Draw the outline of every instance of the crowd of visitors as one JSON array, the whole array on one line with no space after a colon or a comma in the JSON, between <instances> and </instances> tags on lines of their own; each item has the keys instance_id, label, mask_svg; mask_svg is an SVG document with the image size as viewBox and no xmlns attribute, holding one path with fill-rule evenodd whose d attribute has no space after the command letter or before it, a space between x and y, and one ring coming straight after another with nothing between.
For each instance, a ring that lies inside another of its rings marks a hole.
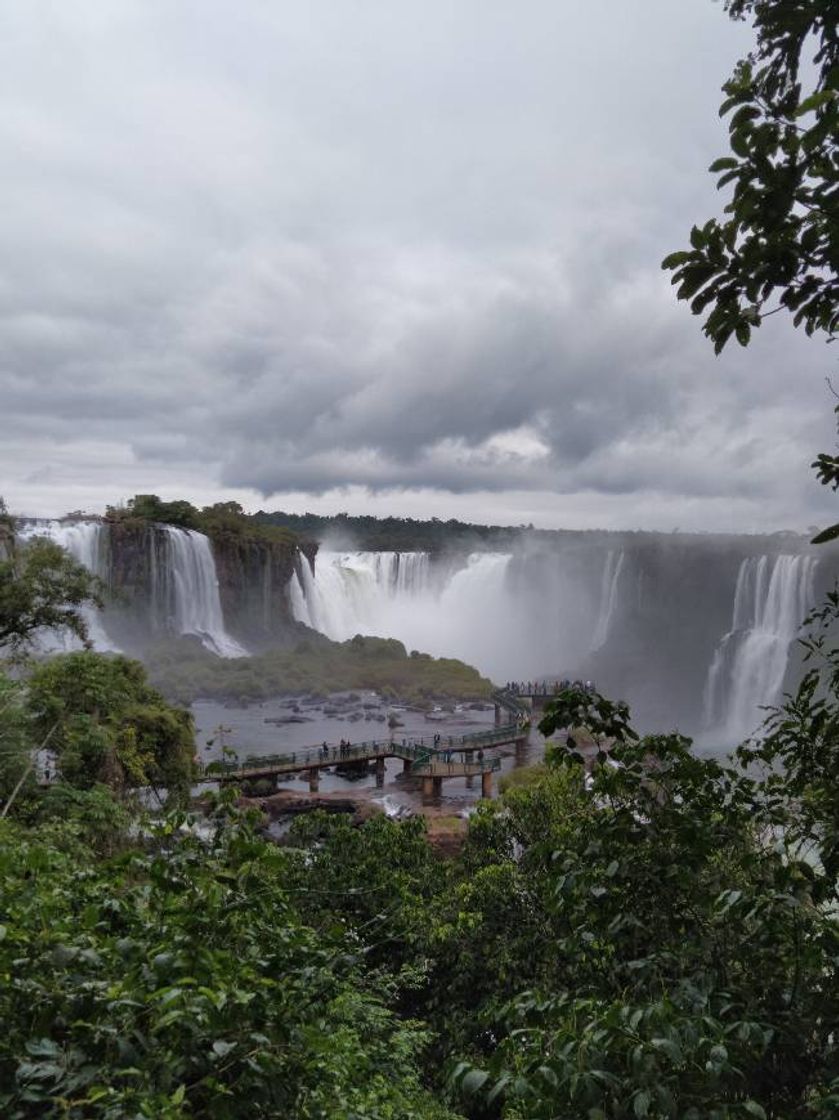
<instances>
[{"instance_id":1,"label":"crowd of visitors","mask_svg":"<svg viewBox=\"0 0 839 1120\"><path fill-rule=\"evenodd\" d=\"M583 681L578 679L573 681L568 678L552 681L544 680L510 681L506 683L505 690L519 695L534 696L556 695L561 692L570 688L591 692L595 692L595 683L590 680Z\"/></svg>"}]
</instances>

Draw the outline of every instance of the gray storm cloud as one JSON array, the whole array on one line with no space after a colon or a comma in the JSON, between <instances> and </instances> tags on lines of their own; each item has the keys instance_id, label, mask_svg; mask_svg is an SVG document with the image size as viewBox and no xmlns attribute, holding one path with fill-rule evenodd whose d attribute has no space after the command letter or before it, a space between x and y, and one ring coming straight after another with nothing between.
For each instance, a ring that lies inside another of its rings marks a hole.
<instances>
[{"instance_id":1,"label":"gray storm cloud","mask_svg":"<svg viewBox=\"0 0 839 1120\"><path fill-rule=\"evenodd\" d=\"M774 322L749 350L715 358L658 268L662 255L683 243L690 224L719 206L705 167L726 145L716 114L718 87L750 39L713 4L642 0L585 5L487 0L291 4L80 0L70 8L34 0L2 12L0 148L6 203L0 216L0 400L6 437L0 451L3 488L18 508L54 502L54 511L137 489L236 492L253 503L294 493L296 501L346 488L361 496L399 491L413 512L436 513L448 496L479 494L483 518L496 501L502 519L530 491L544 519L587 506L613 520L616 496L633 501L641 525L684 506L688 522L712 528L727 497L743 522L807 523L825 508L825 498L808 479L807 464L831 440L830 406L821 381L832 355Z\"/></svg>"}]
</instances>

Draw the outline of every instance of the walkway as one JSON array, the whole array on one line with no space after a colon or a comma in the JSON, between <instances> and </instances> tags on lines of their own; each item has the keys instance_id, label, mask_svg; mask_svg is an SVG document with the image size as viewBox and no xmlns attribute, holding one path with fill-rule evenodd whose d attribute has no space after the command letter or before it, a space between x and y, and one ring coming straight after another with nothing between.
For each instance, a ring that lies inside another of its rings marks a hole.
<instances>
[{"instance_id":1,"label":"walkway","mask_svg":"<svg viewBox=\"0 0 839 1120\"><path fill-rule=\"evenodd\" d=\"M441 736L436 743L425 738L408 740L373 740L342 747L313 746L276 755L246 757L244 764L220 762L210 763L198 781L225 783L262 780L271 781L276 787L277 779L283 775L308 772L310 790L317 790L319 771L325 768L360 765L375 761L378 775L384 776L384 760L394 757L402 759L405 771L423 779L424 792L439 794L443 778L482 776L482 796L491 796L491 774L500 769L501 758L474 757L478 752L510 744L519 745L526 740L527 730L518 723L458 736Z\"/></svg>"}]
</instances>

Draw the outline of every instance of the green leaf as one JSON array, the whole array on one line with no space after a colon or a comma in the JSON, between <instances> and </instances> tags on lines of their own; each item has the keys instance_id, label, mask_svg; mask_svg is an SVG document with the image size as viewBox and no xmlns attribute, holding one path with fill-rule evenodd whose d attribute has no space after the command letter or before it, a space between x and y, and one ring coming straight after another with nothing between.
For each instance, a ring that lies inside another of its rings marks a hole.
<instances>
[{"instance_id":1,"label":"green leaf","mask_svg":"<svg viewBox=\"0 0 839 1120\"><path fill-rule=\"evenodd\" d=\"M812 544L822 544L839 538L839 523L836 523L817 534L811 541Z\"/></svg>"},{"instance_id":2,"label":"green leaf","mask_svg":"<svg viewBox=\"0 0 839 1120\"><path fill-rule=\"evenodd\" d=\"M836 100L836 92L832 90L822 90L814 93L801 102L795 113L795 117L797 118L820 107L825 104Z\"/></svg>"},{"instance_id":3,"label":"green leaf","mask_svg":"<svg viewBox=\"0 0 839 1120\"><path fill-rule=\"evenodd\" d=\"M723 157L716 160L710 165L709 170L710 172L714 173L735 168L739 166L739 161L732 157Z\"/></svg>"},{"instance_id":4,"label":"green leaf","mask_svg":"<svg viewBox=\"0 0 839 1120\"><path fill-rule=\"evenodd\" d=\"M635 1096L633 1103L633 1110L636 1117L640 1118L647 1117L651 1098L649 1093L645 1090L641 1090Z\"/></svg>"},{"instance_id":5,"label":"green leaf","mask_svg":"<svg viewBox=\"0 0 839 1120\"><path fill-rule=\"evenodd\" d=\"M652 1038L652 1047L663 1052L675 1063L681 1063L683 1059L682 1051L678 1044L672 1039L663 1037Z\"/></svg>"},{"instance_id":6,"label":"green leaf","mask_svg":"<svg viewBox=\"0 0 839 1120\"><path fill-rule=\"evenodd\" d=\"M464 1093L470 1095L474 1095L482 1088L489 1078L489 1074L485 1071L475 1069L471 1069L464 1077L461 1083L461 1087Z\"/></svg>"},{"instance_id":7,"label":"green leaf","mask_svg":"<svg viewBox=\"0 0 839 1120\"><path fill-rule=\"evenodd\" d=\"M751 1099L744 1102L743 1107L744 1111L750 1115L755 1117L759 1120L766 1120L766 1113L762 1106L755 1101Z\"/></svg>"},{"instance_id":8,"label":"green leaf","mask_svg":"<svg viewBox=\"0 0 839 1120\"><path fill-rule=\"evenodd\" d=\"M670 254L664 258L661 265L662 269L667 270L675 268L690 261L693 254L688 251L678 251Z\"/></svg>"}]
</instances>

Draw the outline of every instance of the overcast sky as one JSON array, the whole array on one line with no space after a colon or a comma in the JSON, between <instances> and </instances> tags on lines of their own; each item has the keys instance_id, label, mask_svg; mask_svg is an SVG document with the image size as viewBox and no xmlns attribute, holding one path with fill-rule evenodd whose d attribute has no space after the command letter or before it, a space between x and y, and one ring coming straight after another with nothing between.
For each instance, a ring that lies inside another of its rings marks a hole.
<instances>
[{"instance_id":1,"label":"overcast sky","mask_svg":"<svg viewBox=\"0 0 839 1120\"><path fill-rule=\"evenodd\" d=\"M388 513L546 526L747 529L805 528L832 516L833 501L808 470L815 453L833 447L832 404L823 379L836 367L832 350L771 319L747 351L734 347L718 360L686 306L677 304L659 262L721 205L706 166L727 148L718 90L752 37L707 0L0 0L0 410L0 489L14 511L49 515L124 500L138 490L205 503L234 496L248 508Z\"/></svg>"}]
</instances>

